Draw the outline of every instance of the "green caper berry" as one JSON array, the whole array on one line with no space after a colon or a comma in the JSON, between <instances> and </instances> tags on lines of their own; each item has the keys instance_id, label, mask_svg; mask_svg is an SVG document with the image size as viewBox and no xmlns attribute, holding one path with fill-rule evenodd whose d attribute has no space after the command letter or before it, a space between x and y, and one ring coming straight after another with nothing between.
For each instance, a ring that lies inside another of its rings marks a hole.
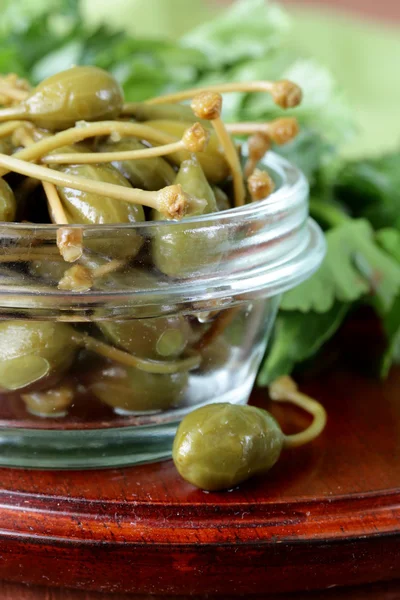
<instances>
[{"instance_id":1,"label":"green caper berry","mask_svg":"<svg viewBox=\"0 0 400 600\"><path fill-rule=\"evenodd\" d=\"M185 480L202 489L212 491L232 488L251 477L268 471L278 460L284 443L284 436L277 422L267 411L251 406L242 406L225 403L219 403L202 407L187 415L178 427L173 446L173 460L178 471Z\"/></svg>"}]
</instances>

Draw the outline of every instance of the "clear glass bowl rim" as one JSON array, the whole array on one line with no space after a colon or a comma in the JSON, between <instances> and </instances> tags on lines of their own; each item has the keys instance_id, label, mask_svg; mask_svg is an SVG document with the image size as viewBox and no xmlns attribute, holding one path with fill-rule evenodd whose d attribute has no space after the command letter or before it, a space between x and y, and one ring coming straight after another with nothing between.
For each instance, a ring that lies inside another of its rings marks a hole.
<instances>
[{"instance_id":1,"label":"clear glass bowl rim","mask_svg":"<svg viewBox=\"0 0 400 600\"><path fill-rule=\"evenodd\" d=\"M258 264L250 269L242 261L240 269L215 272L212 265L203 276L184 279L168 279L167 289L161 275L154 288L103 290L96 289L86 292L74 292L60 291L57 287L38 290L34 285L29 286L29 282L19 289L17 285L0 287L0 310L28 310L32 318L56 318L71 310L78 320L80 314L86 321L88 309L101 308L98 318L119 318L129 317L133 307L154 306L154 316L165 312L188 311L193 310L192 302L214 299L226 299L228 303L245 301L260 295L267 297L277 295L299 284L318 268L325 254L325 241L320 229L308 216L308 183L302 172L285 159L271 151L259 165L263 168L267 168L280 179L280 184L269 197L261 201L228 210L190 218L179 221L145 222L132 224L100 225L67 225L89 233L88 240L100 236L106 240L107 232L111 235L132 230L150 238L157 227L157 233L164 231L170 233L176 228L194 229L200 223L202 232L219 226L237 228L241 226L268 222L268 235L281 250L278 260L270 260L257 245L256 234L250 240L255 254L259 253ZM15 223L1 223L0 228L0 237L10 235L18 237L18 231L31 232L33 237L55 242L59 226L50 225Z\"/></svg>"}]
</instances>

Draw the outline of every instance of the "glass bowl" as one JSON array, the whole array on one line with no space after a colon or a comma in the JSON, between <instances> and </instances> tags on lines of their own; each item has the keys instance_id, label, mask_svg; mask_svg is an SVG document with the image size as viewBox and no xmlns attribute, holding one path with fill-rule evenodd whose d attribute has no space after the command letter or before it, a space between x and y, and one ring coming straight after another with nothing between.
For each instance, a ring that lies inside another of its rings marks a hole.
<instances>
[{"instance_id":1,"label":"glass bowl","mask_svg":"<svg viewBox=\"0 0 400 600\"><path fill-rule=\"evenodd\" d=\"M273 325L281 293L308 278L320 265L325 249L322 232L308 217L308 185L303 175L285 160L271 153L259 166L269 171L276 184L276 191L265 200L238 208L181 221L146 222L134 225L65 226L2 223L0 229L0 465L43 468L87 468L119 466L169 458L177 423L189 410L213 402L247 403ZM75 240L82 240L83 254L73 263L64 261L56 244L62 239Z\"/></svg>"}]
</instances>

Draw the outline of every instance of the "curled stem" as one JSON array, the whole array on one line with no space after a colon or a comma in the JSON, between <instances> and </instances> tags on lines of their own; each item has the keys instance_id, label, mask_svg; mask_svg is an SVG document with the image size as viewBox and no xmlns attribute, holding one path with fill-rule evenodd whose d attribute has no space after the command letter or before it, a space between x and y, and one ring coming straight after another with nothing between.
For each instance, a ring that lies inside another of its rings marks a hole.
<instances>
[{"instance_id":1,"label":"curled stem","mask_svg":"<svg viewBox=\"0 0 400 600\"><path fill-rule=\"evenodd\" d=\"M78 124L72 128L60 132L45 138L14 154L14 158L26 161L37 161L54 150L65 145L69 146L91 137L112 135L123 136L133 136L158 144L168 144L177 141L175 137L156 129L143 124L117 121L99 121L101 122ZM0 169L0 177L8 173L12 168Z\"/></svg>"},{"instance_id":2,"label":"curled stem","mask_svg":"<svg viewBox=\"0 0 400 600\"><path fill-rule=\"evenodd\" d=\"M166 144L149 148L134 150L110 152L77 153L55 154L46 156L42 158L42 162L54 164L74 164L103 163L117 161L144 159L163 156L184 150L192 152L204 152L208 141L209 134L199 123L195 123L185 131L181 140Z\"/></svg>"},{"instance_id":3,"label":"curled stem","mask_svg":"<svg viewBox=\"0 0 400 600\"><path fill-rule=\"evenodd\" d=\"M78 176L65 174L49 168L26 162L17 158L0 154L0 166L15 172L63 187L77 189L82 191L109 197L134 204L144 205L155 209L160 212L167 218L182 218L191 206L196 203L197 199L192 198L183 191L180 185L171 185L155 192L126 187L106 182L100 182Z\"/></svg>"},{"instance_id":4,"label":"curled stem","mask_svg":"<svg viewBox=\"0 0 400 600\"><path fill-rule=\"evenodd\" d=\"M118 349L85 334L74 334L73 341L83 347L100 355L125 365L133 367L151 373L166 374L170 374L187 371L198 368L201 361L201 357L197 354L181 359L170 361L161 361L141 358L137 356Z\"/></svg>"},{"instance_id":5,"label":"curled stem","mask_svg":"<svg viewBox=\"0 0 400 600\"><path fill-rule=\"evenodd\" d=\"M283 376L274 381L269 387L269 393L272 400L280 402L290 402L301 408L313 416L313 420L309 427L299 433L290 435L285 435L284 447L289 448L299 447L313 440L321 434L325 427L327 420L327 415L325 409L320 403L306 395L298 391L298 387L291 377L287 376Z\"/></svg>"},{"instance_id":6,"label":"curled stem","mask_svg":"<svg viewBox=\"0 0 400 600\"><path fill-rule=\"evenodd\" d=\"M220 116L222 107L222 98L220 94L215 92L202 92L194 97L191 104L192 109L195 115L199 118L211 121L213 127L221 145L224 149L226 158L232 173L234 193L234 206L242 206L245 201L245 190L239 157L233 141L228 133Z\"/></svg>"},{"instance_id":7,"label":"curled stem","mask_svg":"<svg viewBox=\"0 0 400 600\"><path fill-rule=\"evenodd\" d=\"M200 93L207 92L227 93L230 92L265 92L270 93L275 103L284 108L290 108L298 105L301 101L302 95L301 90L298 85L287 80L279 81L256 81L216 84L201 88L193 88L186 90L149 99L146 103L155 105L156 104L179 102L192 98Z\"/></svg>"}]
</instances>

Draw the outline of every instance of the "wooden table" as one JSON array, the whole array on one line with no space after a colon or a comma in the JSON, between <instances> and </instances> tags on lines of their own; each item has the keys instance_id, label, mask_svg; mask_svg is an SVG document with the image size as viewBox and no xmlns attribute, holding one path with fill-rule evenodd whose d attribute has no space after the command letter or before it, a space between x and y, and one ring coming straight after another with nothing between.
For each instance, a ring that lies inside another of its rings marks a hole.
<instances>
[{"instance_id":1,"label":"wooden table","mask_svg":"<svg viewBox=\"0 0 400 600\"><path fill-rule=\"evenodd\" d=\"M14 582L0 587L2 599L29 600L34 599L93 600L102 598L94 590L113 592L121 599L128 590L153 598L158 594L231 597L238 594L266 599L266 593L285 592L281 599L329 599L361 598L379 600L400 598L400 584L374 583L380 580L400 579L400 369L393 372L385 385L341 371L314 380L302 388L323 401L329 412L329 422L323 437L298 451L287 451L268 477L256 479L229 493L206 494L181 481L170 462L133 468L79 473L0 470L3 491L0 495L0 578ZM304 426L306 417L294 409L280 405L270 406L287 431ZM41 586L81 587L89 592L57 591L45 592ZM348 591L337 590L335 586L361 585L368 582L374 585ZM322 593L314 592L293 596L292 590L330 588ZM256 392L253 402L266 405L265 392ZM31 582L32 588L21 587L16 582Z\"/></svg>"}]
</instances>

